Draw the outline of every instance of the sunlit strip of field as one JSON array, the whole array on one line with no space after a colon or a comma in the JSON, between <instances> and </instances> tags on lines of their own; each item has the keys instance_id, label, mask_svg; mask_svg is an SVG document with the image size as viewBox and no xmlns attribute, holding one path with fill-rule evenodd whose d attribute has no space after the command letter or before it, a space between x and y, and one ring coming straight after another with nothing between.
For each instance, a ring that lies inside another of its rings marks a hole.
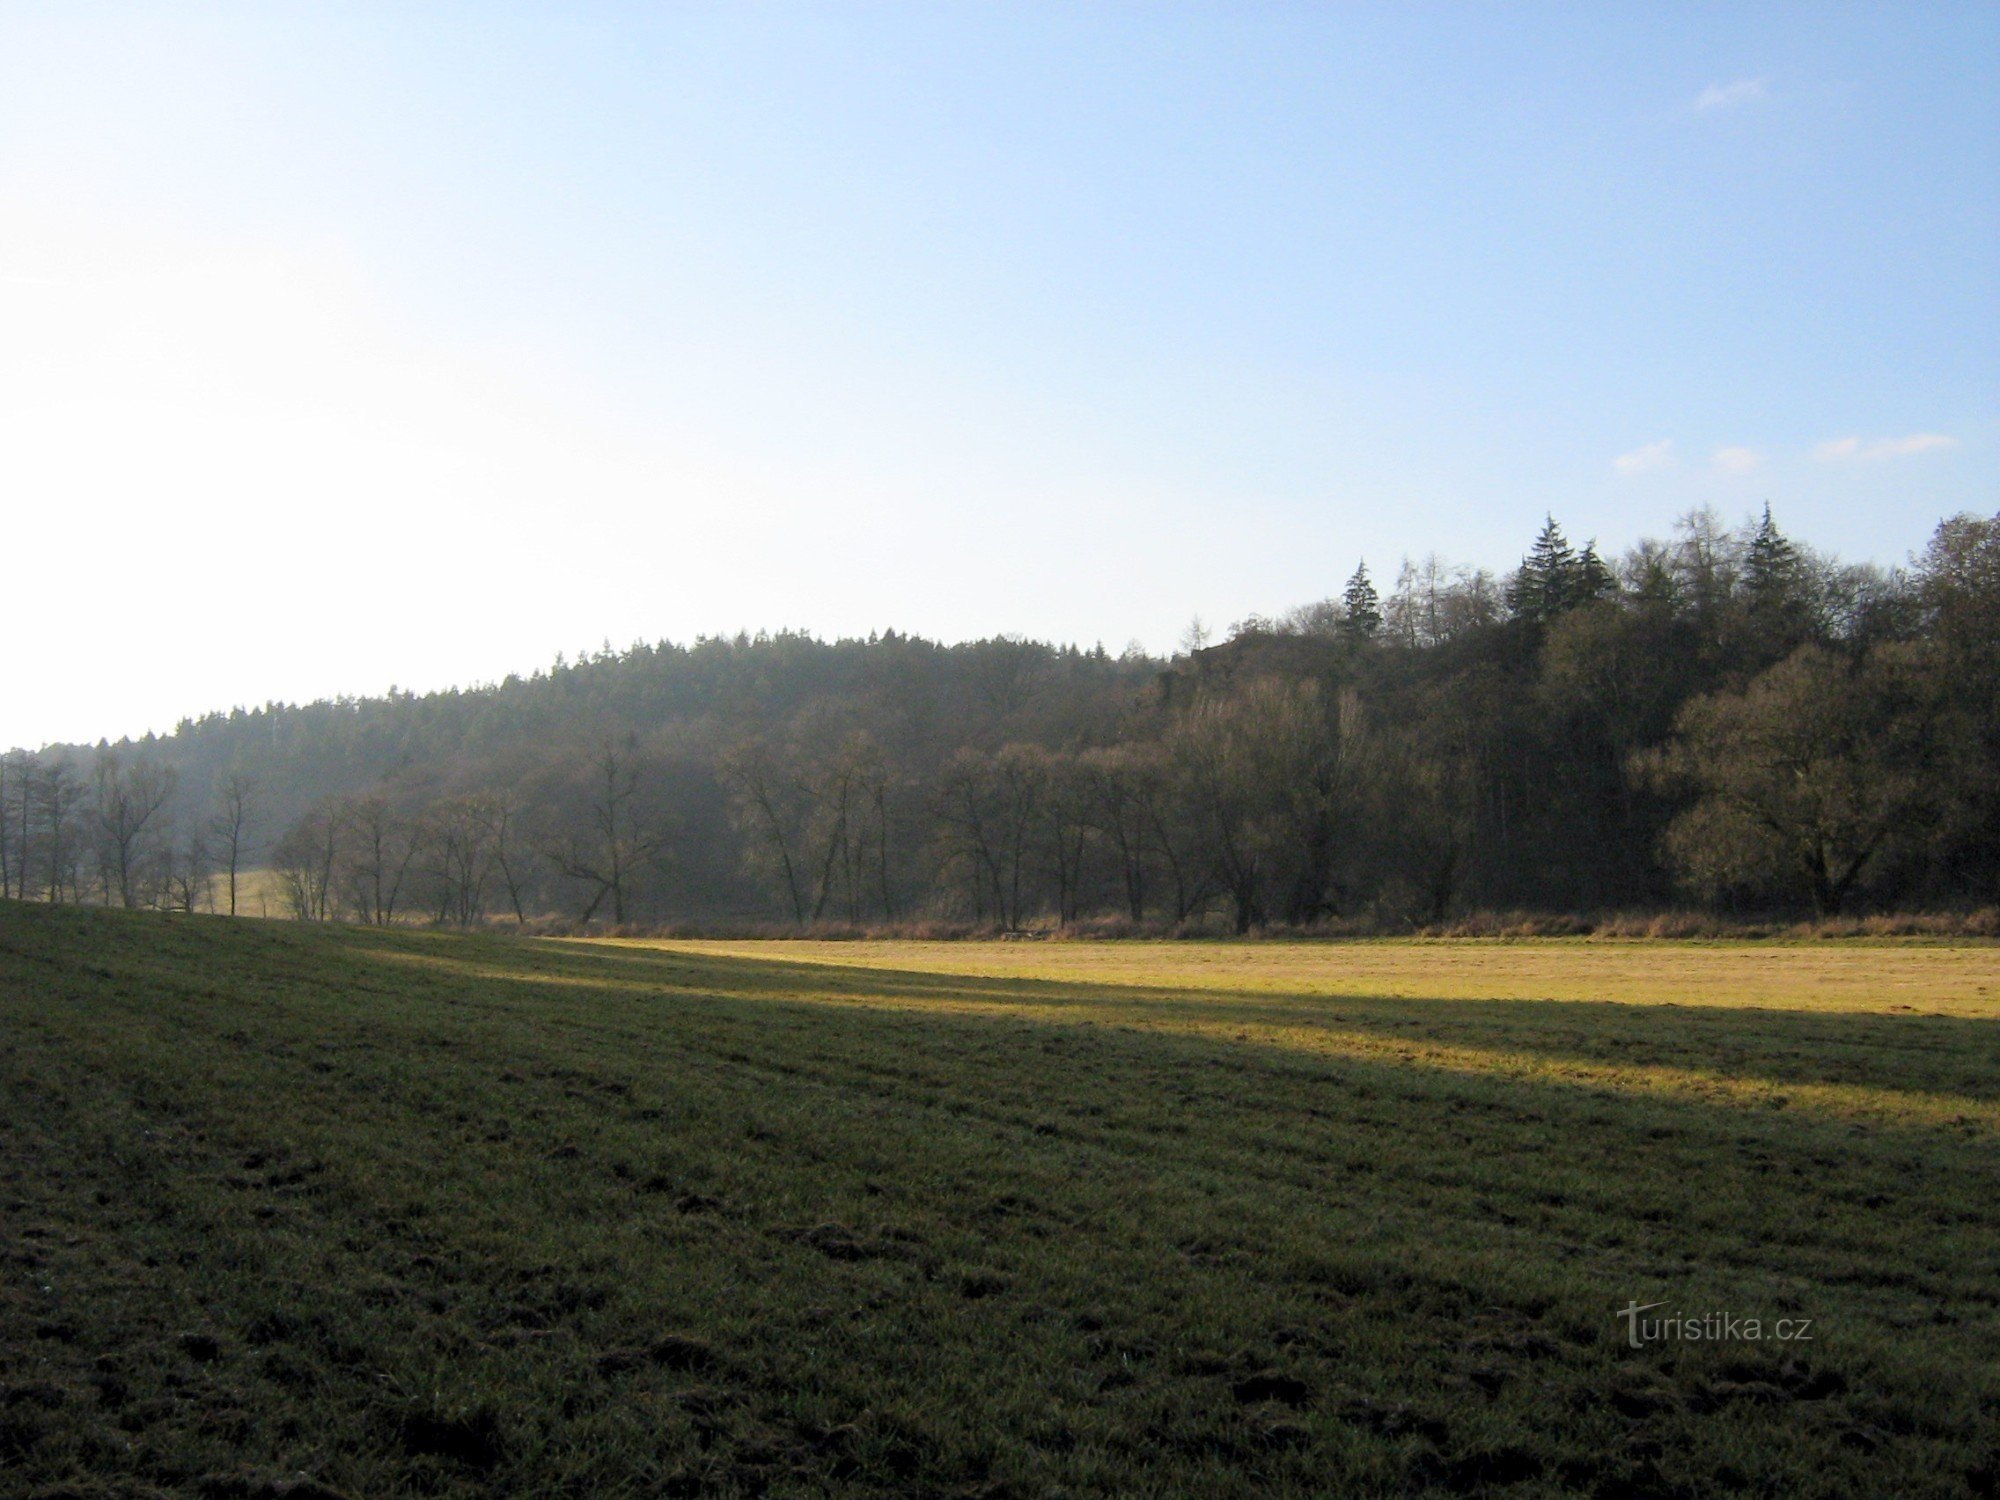
<instances>
[{"instance_id":1,"label":"sunlit strip of field","mask_svg":"<svg viewBox=\"0 0 2000 1500\"><path fill-rule=\"evenodd\" d=\"M1761 1007L1795 1010L1931 1014L2000 1019L2000 945L1946 945L1927 942L1819 943L1446 939L1338 943L1064 942L1017 943L768 941L639 943L688 951L851 967L905 969L934 974L1292 996L1595 1001L1649 1005Z\"/></svg>"},{"instance_id":2,"label":"sunlit strip of field","mask_svg":"<svg viewBox=\"0 0 2000 1500\"><path fill-rule=\"evenodd\" d=\"M1290 944L634 943L592 944L593 950L738 958L794 967L796 999L935 1014L1013 1016L1043 1023L1122 1026L1337 1058L1396 1063L1628 1095L1690 1098L1733 1107L1793 1110L1838 1118L2000 1132L2000 1073L1991 1046L1999 1032L1978 1028L1974 1048L1949 1023L1999 1019L2000 950L1982 947L1806 947L1473 943ZM1759 1016L1794 1011L1798 1023L1773 1031Z\"/></svg>"}]
</instances>

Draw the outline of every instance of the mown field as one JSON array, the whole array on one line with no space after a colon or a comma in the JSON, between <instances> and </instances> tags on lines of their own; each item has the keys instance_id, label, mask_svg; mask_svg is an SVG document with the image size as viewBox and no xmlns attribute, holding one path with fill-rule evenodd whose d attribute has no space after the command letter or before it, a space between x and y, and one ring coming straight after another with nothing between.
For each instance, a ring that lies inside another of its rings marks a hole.
<instances>
[{"instance_id":1,"label":"mown field","mask_svg":"<svg viewBox=\"0 0 2000 1500\"><path fill-rule=\"evenodd\" d=\"M2000 948L1851 944L662 944L535 941L0 905L0 1494L94 1495L1190 1494L1981 1495L2000 1489ZM1659 1302L1661 1315L1811 1320L1807 1339L1655 1340L1633 1349L1618 1308Z\"/></svg>"}]
</instances>

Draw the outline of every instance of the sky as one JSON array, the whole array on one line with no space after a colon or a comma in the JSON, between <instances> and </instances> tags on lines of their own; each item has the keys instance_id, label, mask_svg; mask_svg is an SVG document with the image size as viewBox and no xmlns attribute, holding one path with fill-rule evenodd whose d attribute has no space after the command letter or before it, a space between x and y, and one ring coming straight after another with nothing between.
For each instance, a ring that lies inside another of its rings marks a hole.
<instances>
[{"instance_id":1,"label":"sky","mask_svg":"<svg viewBox=\"0 0 2000 1500\"><path fill-rule=\"evenodd\" d=\"M999 633L1169 652L1197 615L1214 629L1337 593L1360 559L1386 585L1406 555L1507 569L1549 515L1612 555L1704 504L1736 522L1768 503L1788 533L1852 560L1905 563L1945 515L2000 505L2000 5L562 4L121 5L0 1L0 561L14 644L0 698L0 745L118 738L226 707L487 681L610 643L794 627L833 637L893 628L956 641Z\"/></svg>"}]
</instances>

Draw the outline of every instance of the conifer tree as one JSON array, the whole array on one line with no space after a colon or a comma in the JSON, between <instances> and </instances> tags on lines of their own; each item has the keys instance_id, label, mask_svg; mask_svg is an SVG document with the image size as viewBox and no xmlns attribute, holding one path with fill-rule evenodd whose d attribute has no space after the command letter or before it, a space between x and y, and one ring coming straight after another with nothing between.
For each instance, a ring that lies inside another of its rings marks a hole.
<instances>
[{"instance_id":1,"label":"conifer tree","mask_svg":"<svg viewBox=\"0 0 2000 1500\"><path fill-rule=\"evenodd\" d=\"M1545 516L1545 525L1528 555L1523 560L1508 590L1509 609L1518 617L1545 623L1574 605L1580 594L1579 560L1552 516Z\"/></svg>"},{"instance_id":2,"label":"conifer tree","mask_svg":"<svg viewBox=\"0 0 2000 1500\"><path fill-rule=\"evenodd\" d=\"M1751 619L1770 642L1774 651L1789 649L1807 634L1807 603L1804 589L1803 562L1796 548L1775 525L1768 501L1744 554L1744 590Z\"/></svg>"},{"instance_id":3,"label":"conifer tree","mask_svg":"<svg viewBox=\"0 0 2000 1500\"><path fill-rule=\"evenodd\" d=\"M1350 637L1359 640L1373 639L1381 628L1382 616L1378 593L1368 576L1364 559L1347 583L1343 596L1344 614L1341 625L1342 631Z\"/></svg>"},{"instance_id":4,"label":"conifer tree","mask_svg":"<svg viewBox=\"0 0 2000 1500\"><path fill-rule=\"evenodd\" d=\"M1745 558L1745 581L1753 609L1780 598L1796 581L1800 561L1796 549L1775 525L1768 502L1764 506L1761 519L1751 539Z\"/></svg>"},{"instance_id":5,"label":"conifer tree","mask_svg":"<svg viewBox=\"0 0 2000 1500\"><path fill-rule=\"evenodd\" d=\"M1585 603L1613 596L1617 591L1616 580L1596 551L1594 538L1586 546L1578 560L1576 572L1576 603Z\"/></svg>"}]
</instances>

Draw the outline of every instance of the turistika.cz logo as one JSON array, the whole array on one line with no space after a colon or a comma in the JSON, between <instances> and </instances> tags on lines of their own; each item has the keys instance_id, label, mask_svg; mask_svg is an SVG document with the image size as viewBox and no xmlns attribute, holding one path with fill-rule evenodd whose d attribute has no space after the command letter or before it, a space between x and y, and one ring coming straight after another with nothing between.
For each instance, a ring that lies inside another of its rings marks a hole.
<instances>
[{"instance_id":1,"label":"turistika.cz logo","mask_svg":"<svg viewBox=\"0 0 2000 1500\"><path fill-rule=\"evenodd\" d=\"M1634 1302L1615 1314L1626 1321L1629 1347L1639 1348L1648 1343L1667 1341L1811 1341L1813 1320L1808 1318L1787 1318L1768 1321L1724 1312L1710 1312L1696 1315L1666 1314L1656 1318L1643 1318L1643 1314L1668 1306L1664 1301L1641 1305Z\"/></svg>"}]
</instances>

